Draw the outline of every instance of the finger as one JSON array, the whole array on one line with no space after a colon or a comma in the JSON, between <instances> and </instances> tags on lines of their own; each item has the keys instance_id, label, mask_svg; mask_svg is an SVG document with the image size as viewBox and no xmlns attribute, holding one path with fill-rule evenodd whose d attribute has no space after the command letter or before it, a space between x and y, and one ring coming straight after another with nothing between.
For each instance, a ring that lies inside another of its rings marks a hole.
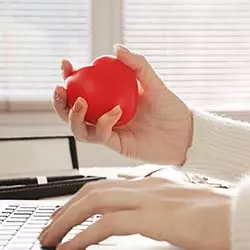
<instances>
[{"instance_id":1,"label":"finger","mask_svg":"<svg viewBox=\"0 0 250 250\"><path fill-rule=\"evenodd\" d=\"M79 200L79 199L84 197L90 192L96 188L103 189L109 187L115 187L118 181L108 180L98 180L100 181L91 182L86 184L78 191L76 193L66 204L61 207L59 211L55 211L55 215L54 215L53 219L55 219L64 213L67 208ZM121 183L123 183L122 181Z\"/></svg>"},{"instance_id":2,"label":"finger","mask_svg":"<svg viewBox=\"0 0 250 250\"><path fill-rule=\"evenodd\" d=\"M65 249L77 250L84 249L93 244L96 244L112 236L117 235L115 236L122 235L129 235L139 233L141 230L142 218L140 210L134 210L132 211L122 211L111 213L105 215L99 220L95 223L90 226L85 230L77 235L70 241L59 245L57 250L67 250Z\"/></svg>"},{"instance_id":3,"label":"finger","mask_svg":"<svg viewBox=\"0 0 250 250\"><path fill-rule=\"evenodd\" d=\"M109 139L111 136L113 127L121 117L122 115L122 111L119 105L115 107L110 111L99 118L97 122L96 129L96 138L105 144Z\"/></svg>"},{"instance_id":4,"label":"finger","mask_svg":"<svg viewBox=\"0 0 250 250\"><path fill-rule=\"evenodd\" d=\"M131 51L127 48L124 46L120 44L116 44L114 47L117 58L120 60L125 64L134 70L135 70L137 77L141 84L143 89L146 91L154 84L163 85L165 86L159 77L145 57L142 55Z\"/></svg>"},{"instance_id":5,"label":"finger","mask_svg":"<svg viewBox=\"0 0 250 250\"><path fill-rule=\"evenodd\" d=\"M65 60L62 60L61 64L62 76L64 80L70 75L73 71L74 70L72 65L69 61L64 59Z\"/></svg>"},{"instance_id":6,"label":"finger","mask_svg":"<svg viewBox=\"0 0 250 250\"><path fill-rule=\"evenodd\" d=\"M70 109L69 108L67 105L67 95L66 91L63 87L59 86L58 85L55 89L53 99L53 105L56 112L63 121L68 122L68 117Z\"/></svg>"},{"instance_id":7,"label":"finger","mask_svg":"<svg viewBox=\"0 0 250 250\"><path fill-rule=\"evenodd\" d=\"M123 180L101 180L94 182L89 183L85 185L74 195L72 199L71 199L62 207L60 209L54 217L54 220L55 218L60 216L65 212L67 208L76 202L80 199L85 197L86 195L92 191L97 189L102 190L106 190L110 188L129 188L127 189L135 188L137 189L145 187L149 187L165 183L168 181L165 179L159 178L155 178L149 177L151 178L145 178L141 180L129 180L131 181Z\"/></svg>"},{"instance_id":8,"label":"finger","mask_svg":"<svg viewBox=\"0 0 250 250\"><path fill-rule=\"evenodd\" d=\"M78 98L75 103L69 114L69 121L70 127L73 133L77 140L82 141L87 140L88 134L88 132L85 124L84 121L88 106L86 101L82 98Z\"/></svg>"},{"instance_id":9,"label":"finger","mask_svg":"<svg viewBox=\"0 0 250 250\"><path fill-rule=\"evenodd\" d=\"M91 193L85 198L80 200L68 208L62 216L58 219L54 221L48 226L47 230L40 239L43 246L53 246L58 244L62 239L74 226L78 225L95 214L99 214L116 211L134 209L138 209L144 204L150 202L147 195L143 195L138 191L123 189L112 189L108 191L99 190Z\"/></svg>"},{"instance_id":10,"label":"finger","mask_svg":"<svg viewBox=\"0 0 250 250\"><path fill-rule=\"evenodd\" d=\"M90 193L96 190L102 190L105 192L110 188L115 188L132 189L134 188L138 190L144 187L156 186L162 183L166 183L166 179L160 178L155 178L149 177L151 178L145 178L141 180L101 180L94 182L89 183L85 185L74 195L72 199L71 199L62 207L61 208L54 217L53 221L59 220L61 216L63 216L65 212L71 206L78 201L86 196ZM43 236L46 232L48 228L49 227L45 227L40 234L39 238L42 238Z\"/></svg>"},{"instance_id":11,"label":"finger","mask_svg":"<svg viewBox=\"0 0 250 250\"><path fill-rule=\"evenodd\" d=\"M62 206L58 208L51 214L51 219L55 218L56 215L60 213L60 212L63 208L63 206Z\"/></svg>"},{"instance_id":12,"label":"finger","mask_svg":"<svg viewBox=\"0 0 250 250\"><path fill-rule=\"evenodd\" d=\"M130 188L136 185L137 183L138 182L131 183L127 181L123 180L100 180L98 181L92 182L85 185L64 205L62 206L58 212L57 211L53 218L54 219L56 219L64 213L68 208L69 207L80 199L84 198L85 196L93 190L98 189L105 190L109 188L119 187L122 188L130 187ZM42 230L45 231L45 230L46 229Z\"/></svg>"},{"instance_id":13,"label":"finger","mask_svg":"<svg viewBox=\"0 0 250 250\"><path fill-rule=\"evenodd\" d=\"M56 213L52 219L55 221L59 219L66 212L69 207L78 201L86 196L92 191L97 189L106 190L107 188L120 187L126 188L124 187L128 186L128 182L127 181L115 180L98 180L100 181L91 182L87 184L84 185L68 202L60 208L60 210ZM48 227L48 226L44 228L40 234L39 239L41 239L46 232Z\"/></svg>"}]
</instances>

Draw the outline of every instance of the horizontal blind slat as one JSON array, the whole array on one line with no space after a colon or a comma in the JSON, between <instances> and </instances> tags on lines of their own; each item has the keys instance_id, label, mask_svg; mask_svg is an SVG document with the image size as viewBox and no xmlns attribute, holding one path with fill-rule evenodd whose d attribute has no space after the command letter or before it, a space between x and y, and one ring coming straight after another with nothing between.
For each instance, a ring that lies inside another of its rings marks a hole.
<instances>
[{"instance_id":1,"label":"horizontal blind slat","mask_svg":"<svg viewBox=\"0 0 250 250\"><path fill-rule=\"evenodd\" d=\"M188 0L184 1L180 0L124 0L122 8L123 18L122 33L123 31L123 41L127 46L144 54L169 87L190 105L196 105L206 108L213 106L218 107L219 105L223 109L232 103L239 104L250 105L250 2L242 0L237 1L231 0Z\"/></svg>"},{"instance_id":2,"label":"horizontal blind slat","mask_svg":"<svg viewBox=\"0 0 250 250\"><path fill-rule=\"evenodd\" d=\"M77 68L89 62L90 54L90 22L89 24L90 6L90 0L46 0L42 1L34 0L0 0L0 110L3 104L9 108L17 109L41 109L51 107L50 102L54 87L59 84L63 84L61 77L60 63L63 58L68 58L72 60ZM33 102L37 102L37 104L28 106Z\"/></svg>"}]
</instances>

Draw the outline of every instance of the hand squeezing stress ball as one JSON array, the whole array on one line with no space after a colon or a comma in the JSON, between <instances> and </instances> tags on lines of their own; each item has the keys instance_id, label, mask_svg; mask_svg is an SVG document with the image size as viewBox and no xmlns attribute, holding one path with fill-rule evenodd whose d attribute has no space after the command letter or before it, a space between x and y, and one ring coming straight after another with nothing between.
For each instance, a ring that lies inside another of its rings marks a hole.
<instances>
[{"instance_id":1,"label":"hand squeezing stress ball","mask_svg":"<svg viewBox=\"0 0 250 250\"><path fill-rule=\"evenodd\" d=\"M116 122L115 126L124 125L128 123L133 117L136 111L138 100L138 86L135 72L130 68L115 57L111 56L102 56L93 61L91 65L86 66L72 72L65 80L67 96L68 96L67 102L69 107L73 107L76 100L80 97L84 98L89 106L85 117L85 121L92 124L96 124L99 118L104 114L118 106L121 108L122 112L120 119Z\"/></svg>"},{"instance_id":2,"label":"hand squeezing stress ball","mask_svg":"<svg viewBox=\"0 0 250 250\"><path fill-rule=\"evenodd\" d=\"M63 78L67 86L56 86L53 98L53 105L56 112L62 120L68 123L75 138L79 141L101 144L104 145L126 157L143 160L152 163L179 165L185 161L187 149L191 142L192 122L191 110L172 92L168 88L164 82L144 56L129 49L121 44L114 45L115 57L104 57L99 58L83 70L77 71L68 60L63 60L61 66ZM74 84L69 82L78 74L83 75L85 80L79 82L80 86L75 88ZM96 111L100 112L96 117L92 116ZM102 115L100 109L106 107ZM83 96L77 97L82 90ZM94 80L91 82L92 76ZM112 81L108 81L109 77Z\"/></svg>"}]
</instances>

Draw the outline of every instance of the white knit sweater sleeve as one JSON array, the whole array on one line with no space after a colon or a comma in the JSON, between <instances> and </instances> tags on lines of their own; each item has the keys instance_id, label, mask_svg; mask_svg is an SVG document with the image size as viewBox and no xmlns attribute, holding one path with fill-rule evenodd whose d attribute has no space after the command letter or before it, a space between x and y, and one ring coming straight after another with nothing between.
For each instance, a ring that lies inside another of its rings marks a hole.
<instances>
[{"instance_id":1,"label":"white knit sweater sleeve","mask_svg":"<svg viewBox=\"0 0 250 250\"><path fill-rule=\"evenodd\" d=\"M244 178L240 181L240 177L246 176L250 169L250 124L231 120L196 110L193 112L194 118L193 143L187 154L187 160L184 166L184 170L192 172L205 174L217 178L224 179L230 181L239 180L238 184L236 186L236 191L233 198L231 208L231 250L245 250L250 249L250 176Z\"/></svg>"},{"instance_id":2,"label":"white knit sweater sleeve","mask_svg":"<svg viewBox=\"0 0 250 250\"><path fill-rule=\"evenodd\" d=\"M238 185L236 194L234 198L232 203L231 220L231 249L234 250L245 250L250 249L250 177L247 177Z\"/></svg>"},{"instance_id":3,"label":"white knit sweater sleeve","mask_svg":"<svg viewBox=\"0 0 250 250\"><path fill-rule=\"evenodd\" d=\"M212 177L230 181L236 181L250 171L250 123L242 122L222 117L198 110L193 110L193 139L192 144L187 153L187 159L183 167L183 170L207 175Z\"/></svg>"}]
</instances>

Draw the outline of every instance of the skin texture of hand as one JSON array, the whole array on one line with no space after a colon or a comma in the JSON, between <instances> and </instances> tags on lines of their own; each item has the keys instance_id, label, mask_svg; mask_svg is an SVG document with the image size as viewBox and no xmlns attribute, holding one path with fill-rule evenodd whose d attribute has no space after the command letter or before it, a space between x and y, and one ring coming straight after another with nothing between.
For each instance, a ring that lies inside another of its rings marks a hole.
<instances>
[{"instance_id":1,"label":"skin texture of hand","mask_svg":"<svg viewBox=\"0 0 250 250\"><path fill-rule=\"evenodd\" d=\"M109 237L115 235L124 235L139 234L160 241L165 241L188 250L229 250L230 240L229 225L231 197L209 189L191 184L180 185L163 179L150 177L142 180L124 181L100 181L86 185L64 206L59 211L54 214L52 222L44 230L40 236L41 244L47 246L53 246L57 245L57 250L67 250L65 249L77 250L84 249L93 244L100 242ZM102 214L101 218L87 229L82 231L70 241L60 244L62 239L72 227L76 226L95 214Z\"/></svg>"},{"instance_id":2,"label":"skin texture of hand","mask_svg":"<svg viewBox=\"0 0 250 250\"><path fill-rule=\"evenodd\" d=\"M181 165L185 162L187 149L191 145L192 131L192 116L191 112L181 100L169 90L161 79L142 55L133 52L121 45L116 45L115 49L117 58L136 71L140 93L139 104L135 116L126 126L114 128L114 124L118 121L122 113L119 105L109 112L100 117L96 126L92 126L84 122L84 117L86 113L88 106L86 102L83 98L78 98L74 106L71 110L67 107L67 95L65 89L60 86L56 87L53 100L55 111L65 122L69 122L72 131L75 137L80 141L103 144L116 151L126 157L137 159L147 162L161 164ZM64 80L73 70L73 65L68 61L64 60L62 64L62 73Z\"/></svg>"}]
</instances>

